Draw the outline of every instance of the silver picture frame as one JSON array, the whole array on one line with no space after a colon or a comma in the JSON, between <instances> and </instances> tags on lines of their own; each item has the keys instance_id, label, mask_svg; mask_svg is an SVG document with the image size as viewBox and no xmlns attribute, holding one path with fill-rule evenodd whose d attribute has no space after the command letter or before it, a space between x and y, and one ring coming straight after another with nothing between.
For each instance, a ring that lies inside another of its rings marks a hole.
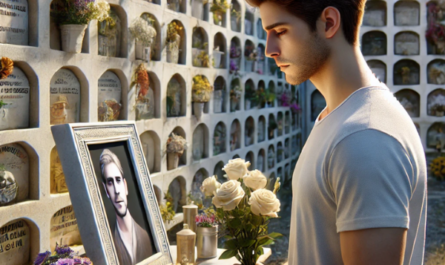
<instances>
[{"instance_id":1,"label":"silver picture frame","mask_svg":"<svg viewBox=\"0 0 445 265\"><path fill-rule=\"evenodd\" d=\"M79 230L86 253L95 265L119 265L118 255L114 243L111 228L105 210L104 203L88 146L121 142L126 142L130 154L138 189L140 193L153 240L156 253L140 262L136 265L162 265L173 264L167 235L152 184L139 137L134 122L102 122L100 123L81 123L57 125L51 127L52 132L63 169L67 186L69 190L69 194L77 219Z\"/></svg>"}]
</instances>

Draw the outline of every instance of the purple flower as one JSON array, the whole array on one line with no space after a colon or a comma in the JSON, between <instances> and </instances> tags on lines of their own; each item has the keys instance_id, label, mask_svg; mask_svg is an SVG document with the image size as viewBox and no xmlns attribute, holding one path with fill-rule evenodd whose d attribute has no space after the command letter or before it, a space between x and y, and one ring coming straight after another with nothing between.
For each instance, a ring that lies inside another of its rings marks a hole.
<instances>
[{"instance_id":1,"label":"purple flower","mask_svg":"<svg viewBox=\"0 0 445 265\"><path fill-rule=\"evenodd\" d=\"M293 112L297 112L301 111L301 109L299 105L295 103L292 103L290 106L290 107L292 111Z\"/></svg>"},{"instance_id":2,"label":"purple flower","mask_svg":"<svg viewBox=\"0 0 445 265\"><path fill-rule=\"evenodd\" d=\"M50 257L51 252L50 251L46 251L48 252L39 253L35 260L33 264L35 265L39 265L44 263L46 260L49 255Z\"/></svg>"},{"instance_id":3,"label":"purple flower","mask_svg":"<svg viewBox=\"0 0 445 265\"><path fill-rule=\"evenodd\" d=\"M236 60L230 60L230 71L237 71L238 69L237 63Z\"/></svg>"},{"instance_id":4,"label":"purple flower","mask_svg":"<svg viewBox=\"0 0 445 265\"><path fill-rule=\"evenodd\" d=\"M75 261L72 259L59 259L56 264L57 265L75 265Z\"/></svg>"}]
</instances>

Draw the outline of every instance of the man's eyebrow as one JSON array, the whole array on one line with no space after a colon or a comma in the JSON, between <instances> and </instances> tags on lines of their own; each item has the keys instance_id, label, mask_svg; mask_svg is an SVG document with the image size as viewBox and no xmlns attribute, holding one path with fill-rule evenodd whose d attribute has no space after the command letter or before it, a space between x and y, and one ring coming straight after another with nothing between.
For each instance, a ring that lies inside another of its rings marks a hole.
<instances>
[{"instance_id":1,"label":"man's eyebrow","mask_svg":"<svg viewBox=\"0 0 445 265\"><path fill-rule=\"evenodd\" d=\"M288 25L288 23L284 22L278 22L276 23L275 23L266 27L265 28L266 31L268 31L276 27L284 25Z\"/></svg>"}]
</instances>

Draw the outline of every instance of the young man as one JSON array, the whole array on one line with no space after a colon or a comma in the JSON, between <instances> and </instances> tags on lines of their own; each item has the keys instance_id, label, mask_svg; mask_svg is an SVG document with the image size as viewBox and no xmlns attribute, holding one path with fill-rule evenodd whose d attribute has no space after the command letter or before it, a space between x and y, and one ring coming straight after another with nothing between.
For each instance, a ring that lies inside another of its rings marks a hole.
<instances>
[{"instance_id":1,"label":"young man","mask_svg":"<svg viewBox=\"0 0 445 265\"><path fill-rule=\"evenodd\" d=\"M118 158L113 152L108 149L104 149L100 157L100 163L103 185L108 197L114 206L116 217L116 225L113 236L116 250L119 258L119 263L123 265L133 265L138 263L149 257L155 253L152 243L147 232L135 222L131 215L127 206L128 202L127 198L128 194L128 189L121 164Z\"/></svg>"},{"instance_id":2,"label":"young man","mask_svg":"<svg viewBox=\"0 0 445 265\"><path fill-rule=\"evenodd\" d=\"M273 58L286 76L287 83L298 84L309 79L326 99L327 106L318 116L313 129L302 151L293 175L293 195L289 249L289 265L309 265L347 264L354 265L386 265L407 264L416 265L423 264L426 209L426 163L423 147L411 118L386 86L378 81L369 68L361 53L358 41L358 33L364 10L365 0L247 0L250 5L259 7L263 25L267 33L266 56Z\"/></svg>"}]
</instances>

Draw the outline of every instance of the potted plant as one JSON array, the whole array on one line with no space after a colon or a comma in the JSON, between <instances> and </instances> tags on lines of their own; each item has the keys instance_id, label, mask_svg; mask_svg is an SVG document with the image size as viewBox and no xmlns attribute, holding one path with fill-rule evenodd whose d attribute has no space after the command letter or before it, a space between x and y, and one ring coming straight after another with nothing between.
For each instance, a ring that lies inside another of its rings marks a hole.
<instances>
[{"instance_id":1,"label":"potted plant","mask_svg":"<svg viewBox=\"0 0 445 265\"><path fill-rule=\"evenodd\" d=\"M248 110L257 105L259 100L259 96L256 90L253 89L250 84L246 84L245 87L245 109Z\"/></svg>"},{"instance_id":2,"label":"potted plant","mask_svg":"<svg viewBox=\"0 0 445 265\"><path fill-rule=\"evenodd\" d=\"M95 19L100 22L110 18L109 17L110 5L104 0L97 0L97 2L90 0L78 0L74 1L68 0L62 0L62 1L54 4L50 15L55 19L56 23L60 26L61 32L62 50L66 52L76 53L80 53L81 51L84 34L89 22Z\"/></svg>"},{"instance_id":3,"label":"potted plant","mask_svg":"<svg viewBox=\"0 0 445 265\"><path fill-rule=\"evenodd\" d=\"M182 4L182 0L167 0L167 5L168 9L178 12L180 11L180 5Z\"/></svg>"},{"instance_id":4,"label":"potted plant","mask_svg":"<svg viewBox=\"0 0 445 265\"><path fill-rule=\"evenodd\" d=\"M208 0L191 0L191 12L192 16L198 19L203 20L203 16L204 6L205 5L208 3Z\"/></svg>"},{"instance_id":5,"label":"potted plant","mask_svg":"<svg viewBox=\"0 0 445 265\"><path fill-rule=\"evenodd\" d=\"M154 21L150 23L145 19L138 17L133 22L129 29L132 38L136 40L135 51L136 59L143 59L144 61L149 62L151 57L151 47L154 42L154 38L156 37L157 33L155 29L152 25L153 25Z\"/></svg>"},{"instance_id":6,"label":"potted plant","mask_svg":"<svg viewBox=\"0 0 445 265\"><path fill-rule=\"evenodd\" d=\"M103 21L97 23L98 25L98 32L99 36L98 40L99 52L98 50L99 55L111 57L115 57L119 55L120 50L121 30L121 21L117 14L111 9L110 9L108 18Z\"/></svg>"},{"instance_id":7,"label":"potted plant","mask_svg":"<svg viewBox=\"0 0 445 265\"><path fill-rule=\"evenodd\" d=\"M241 49L237 46L235 42L232 41L231 43L230 50L230 73L237 72L239 69L240 63Z\"/></svg>"},{"instance_id":8,"label":"potted plant","mask_svg":"<svg viewBox=\"0 0 445 265\"><path fill-rule=\"evenodd\" d=\"M268 131L269 133L269 139L273 139L275 134L274 133L277 128L278 128L278 124L273 119L269 121Z\"/></svg>"},{"instance_id":9,"label":"potted plant","mask_svg":"<svg viewBox=\"0 0 445 265\"><path fill-rule=\"evenodd\" d=\"M187 148L187 143L185 139L181 136L174 133L173 134L172 132L167 141L167 170L171 170L177 168L179 163L179 159Z\"/></svg>"},{"instance_id":10,"label":"potted plant","mask_svg":"<svg viewBox=\"0 0 445 265\"><path fill-rule=\"evenodd\" d=\"M212 4L211 5L210 10L213 14L214 24L221 26L222 26L222 23L223 17L226 13L227 9L231 8L230 7L226 0L213 0Z\"/></svg>"},{"instance_id":11,"label":"potted plant","mask_svg":"<svg viewBox=\"0 0 445 265\"><path fill-rule=\"evenodd\" d=\"M236 9L232 7L231 10L231 29L234 31L240 31L239 22L241 18L241 11L237 11Z\"/></svg>"},{"instance_id":12,"label":"potted plant","mask_svg":"<svg viewBox=\"0 0 445 265\"><path fill-rule=\"evenodd\" d=\"M171 63L175 63L177 64L179 60L179 47L181 39L180 33L183 28L183 27L178 24L174 21L168 25L167 36L167 62Z\"/></svg>"},{"instance_id":13,"label":"potted plant","mask_svg":"<svg viewBox=\"0 0 445 265\"><path fill-rule=\"evenodd\" d=\"M243 91L242 90L239 86L236 86L232 88L230 92L230 111L232 112L236 111L240 99Z\"/></svg>"},{"instance_id":14,"label":"potted plant","mask_svg":"<svg viewBox=\"0 0 445 265\"><path fill-rule=\"evenodd\" d=\"M245 54L244 52L245 58L245 72L250 72L254 71L253 63L255 62L257 58L256 58L257 56L255 47L252 45L246 45L245 50Z\"/></svg>"},{"instance_id":15,"label":"potted plant","mask_svg":"<svg viewBox=\"0 0 445 265\"><path fill-rule=\"evenodd\" d=\"M169 191L166 192L168 193L164 193L164 198L166 201L166 203L160 205L160 210L161 214L164 224L168 224L169 223L174 219L175 213L174 209L173 208L173 202L174 200Z\"/></svg>"},{"instance_id":16,"label":"potted plant","mask_svg":"<svg viewBox=\"0 0 445 265\"><path fill-rule=\"evenodd\" d=\"M194 114L197 118L199 120L202 114L204 103L208 102L210 99L210 94L213 90L213 88L209 82L208 79L201 75L196 75L198 76L193 77L192 92L192 97L194 112Z\"/></svg>"},{"instance_id":17,"label":"potted plant","mask_svg":"<svg viewBox=\"0 0 445 265\"><path fill-rule=\"evenodd\" d=\"M444 54L445 52L445 26L439 23L430 23L428 26L425 36L426 36L427 41L434 45L435 49L435 54Z\"/></svg>"}]
</instances>

